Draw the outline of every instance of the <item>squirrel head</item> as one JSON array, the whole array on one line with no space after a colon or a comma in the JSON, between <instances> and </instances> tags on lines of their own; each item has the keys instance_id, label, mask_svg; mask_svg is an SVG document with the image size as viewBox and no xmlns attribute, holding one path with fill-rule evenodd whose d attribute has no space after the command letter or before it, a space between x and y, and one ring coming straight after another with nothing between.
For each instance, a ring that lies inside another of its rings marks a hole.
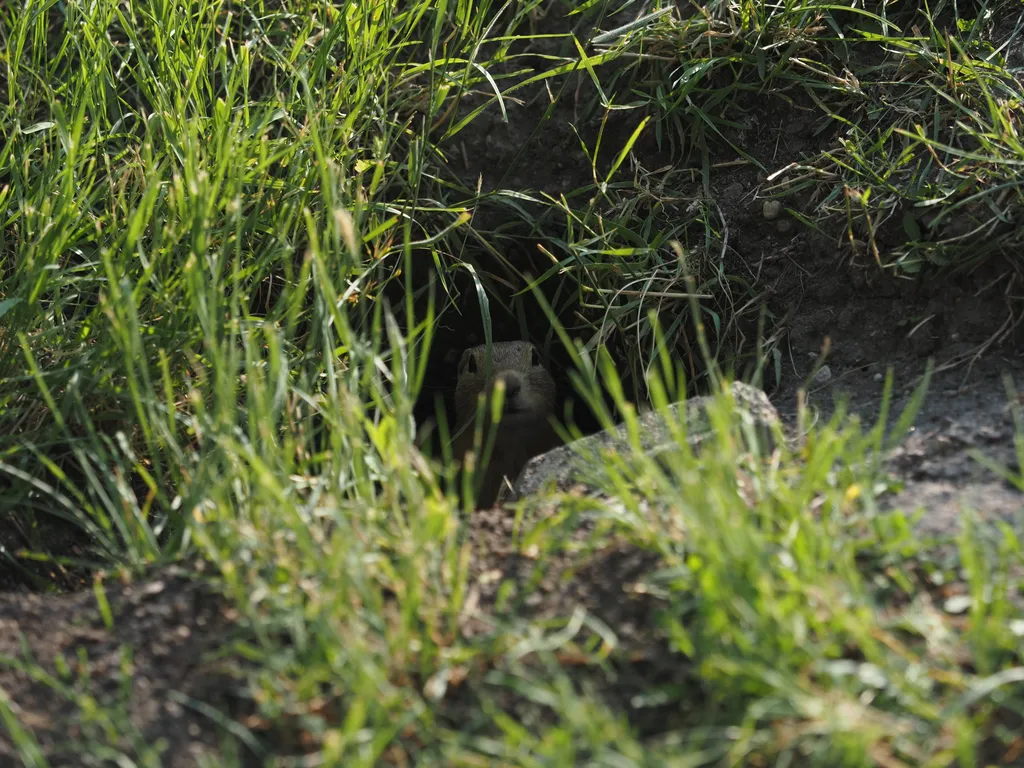
<instances>
[{"instance_id":1,"label":"squirrel head","mask_svg":"<svg viewBox=\"0 0 1024 768\"><path fill-rule=\"evenodd\" d=\"M483 345L467 349L460 359L456 392L456 412L458 423L463 424L473 419L476 412L478 396L482 394L490 400L497 382L503 382L505 387L501 425L523 425L544 420L554 409L555 385L551 375L542 363L538 350L533 344L525 341L492 343L488 366L487 346Z\"/></svg>"}]
</instances>

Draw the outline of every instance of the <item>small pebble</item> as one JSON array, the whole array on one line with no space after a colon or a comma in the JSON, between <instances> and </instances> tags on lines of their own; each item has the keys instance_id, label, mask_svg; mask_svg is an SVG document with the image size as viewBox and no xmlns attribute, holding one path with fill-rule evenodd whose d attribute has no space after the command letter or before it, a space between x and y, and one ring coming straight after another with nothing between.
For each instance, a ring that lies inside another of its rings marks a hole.
<instances>
[{"instance_id":1,"label":"small pebble","mask_svg":"<svg viewBox=\"0 0 1024 768\"><path fill-rule=\"evenodd\" d=\"M817 384L823 384L828 382L832 378L832 374L829 365L824 365L816 372L813 378L813 382Z\"/></svg>"},{"instance_id":2,"label":"small pebble","mask_svg":"<svg viewBox=\"0 0 1024 768\"><path fill-rule=\"evenodd\" d=\"M781 215L783 207L781 202L776 200L766 200L763 204L762 209L763 215L766 220L775 220Z\"/></svg>"},{"instance_id":3,"label":"small pebble","mask_svg":"<svg viewBox=\"0 0 1024 768\"><path fill-rule=\"evenodd\" d=\"M882 373L878 372L873 376L873 380L876 382L881 382L884 380L884 376Z\"/></svg>"},{"instance_id":4,"label":"small pebble","mask_svg":"<svg viewBox=\"0 0 1024 768\"><path fill-rule=\"evenodd\" d=\"M793 226L793 222L788 219L783 219L776 222L776 229L779 234L787 234L792 230Z\"/></svg>"},{"instance_id":5,"label":"small pebble","mask_svg":"<svg viewBox=\"0 0 1024 768\"><path fill-rule=\"evenodd\" d=\"M732 202L738 202L743 197L746 192L746 189L744 184L740 182L734 182L725 188L723 195L726 199Z\"/></svg>"}]
</instances>

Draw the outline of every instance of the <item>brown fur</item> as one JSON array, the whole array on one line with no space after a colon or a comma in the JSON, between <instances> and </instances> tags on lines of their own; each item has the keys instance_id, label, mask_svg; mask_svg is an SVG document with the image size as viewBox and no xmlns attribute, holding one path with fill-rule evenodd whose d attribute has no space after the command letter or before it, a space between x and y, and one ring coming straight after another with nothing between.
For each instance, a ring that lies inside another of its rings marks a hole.
<instances>
[{"instance_id":1,"label":"brown fur","mask_svg":"<svg viewBox=\"0 0 1024 768\"><path fill-rule=\"evenodd\" d=\"M458 383L456 389L456 436L453 442L453 456L461 463L473 448L477 404L480 394L486 398L484 409L484 445L491 430L491 399L496 381L504 381L506 389L502 413L489 462L482 475L477 476L478 487L477 508L484 508L493 505L504 480L513 483L524 465L532 458L556 446L558 439L549 419L554 410L555 385L551 375L541 362L533 344L523 341L496 343L492 345L490 376L487 371L486 346L479 346L466 350L460 360Z\"/></svg>"}]
</instances>

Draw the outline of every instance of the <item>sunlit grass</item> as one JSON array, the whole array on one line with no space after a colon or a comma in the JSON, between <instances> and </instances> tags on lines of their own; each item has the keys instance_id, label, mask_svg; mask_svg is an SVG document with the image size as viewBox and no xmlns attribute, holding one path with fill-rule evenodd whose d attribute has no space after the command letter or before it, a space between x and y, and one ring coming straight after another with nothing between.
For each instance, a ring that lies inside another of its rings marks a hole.
<instances>
[{"instance_id":1,"label":"sunlit grass","mask_svg":"<svg viewBox=\"0 0 1024 768\"><path fill-rule=\"evenodd\" d=\"M557 318L572 308L570 333L552 323L553 343L573 346L581 394L607 425L632 413L624 398L631 388L662 404L682 398L744 314L755 315L757 288L725 270L723 230L712 201L681 194L685 181L711 186L711 153L731 146L742 99L766 87L810 93L821 120L843 119L851 131L838 145L771 182L820 195L805 217L821 227L835 214L870 246L879 221L923 202L941 218L983 203L991 220L1012 221L1019 207L1018 87L971 29L945 47L934 26L906 36L907 19L880 21L875 36L839 37L872 16L820 4L713 4L685 20L659 13L637 25L610 12L590 49L516 59L539 13L563 13L558 3L191 3L101 0L97 2L32 2L0 11L2 118L0 159L0 511L11 532L2 556L44 587L33 557L73 580L98 567L144 573L154 564L197 556L212 565L246 638L228 650L250 665L251 706L264 729L253 736L235 724L235 749L310 753L324 765L515 765L908 764L997 761L1015 748L1012 725L1020 715L1020 608L1014 597L1021 546L1008 530L997 547L965 525L956 572L944 572L914 533L912 511L879 511L890 484L880 461L894 436L839 413L826 424L798 425L801 439L752 453L727 396L710 409L715 438L658 459L640 454L609 464L599 483L613 500L564 499L555 516L527 501L514 536L537 581L560 555L600 553L612 536L659 559L642 583L661 639L640 661L617 648L614 627L572 616L537 624L498 614L482 636L462 633L475 599L467 509L450 466L417 450L413 415L438 317L451 318L458 274L493 300L462 323L480 325L540 288ZM526 76L554 95L571 71L604 88L594 114L625 104L646 115L620 147L582 138L594 184L554 198L529 189L479 197L446 174L447 140L473 125L459 100L484 93L501 112ZM140 745L122 698L94 698L87 675L73 686L27 659L6 659L88 710L81 751L159 765L153 745ZM533 226L543 271L527 276L478 254L503 252L505 233L476 230L471 211L486 200ZM865 93L880 70L841 71L844 50L884 53L886 71L913 73L886 87L918 99L911 114ZM653 658L679 675L628 701L597 692ZM922 240L906 219L910 239L887 254L903 268L960 258L956 244ZM27 764L42 765L38 744L0 690L0 717ZM652 172L631 151L652 131L681 166ZM963 616L941 604L937 583L964 581ZM991 230L992 252L1014 253L1016 231ZM412 281L413 259L430 263L433 293ZM55 530L83 547L75 553L52 544ZM607 350L623 352L619 374L608 365Z\"/></svg>"}]
</instances>

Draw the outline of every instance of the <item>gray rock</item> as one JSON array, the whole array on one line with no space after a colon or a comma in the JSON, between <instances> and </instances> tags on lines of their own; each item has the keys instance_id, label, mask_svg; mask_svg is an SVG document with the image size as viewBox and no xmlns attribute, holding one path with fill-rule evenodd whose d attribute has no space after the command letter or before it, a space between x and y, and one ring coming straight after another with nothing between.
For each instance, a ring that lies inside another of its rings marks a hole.
<instances>
[{"instance_id":1,"label":"gray rock","mask_svg":"<svg viewBox=\"0 0 1024 768\"><path fill-rule=\"evenodd\" d=\"M813 375L813 382L816 384L824 384L832 379L832 373L829 365L824 365Z\"/></svg>"},{"instance_id":2,"label":"gray rock","mask_svg":"<svg viewBox=\"0 0 1024 768\"><path fill-rule=\"evenodd\" d=\"M549 488L563 492L580 485L592 487L609 453L628 453L630 449L627 425L621 425L615 429L591 435L536 457L526 464L511 490L506 486L498 502L513 501ZM661 411L648 411L638 415L641 449L650 456L666 456L679 446L671 432L669 419L685 420L687 442L696 448L712 433L706 409L713 397L694 397L683 403L676 403ZM742 422L761 449L771 449L780 421L775 409L762 391L744 383L736 382L731 387Z\"/></svg>"},{"instance_id":3,"label":"gray rock","mask_svg":"<svg viewBox=\"0 0 1024 768\"><path fill-rule=\"evenodd\" d=\"M782 203L777 200L765 200L762 206L762 213L764 218L769 221L777 219L781 216L783 209Z\"/></svg>"}]
</instances>

